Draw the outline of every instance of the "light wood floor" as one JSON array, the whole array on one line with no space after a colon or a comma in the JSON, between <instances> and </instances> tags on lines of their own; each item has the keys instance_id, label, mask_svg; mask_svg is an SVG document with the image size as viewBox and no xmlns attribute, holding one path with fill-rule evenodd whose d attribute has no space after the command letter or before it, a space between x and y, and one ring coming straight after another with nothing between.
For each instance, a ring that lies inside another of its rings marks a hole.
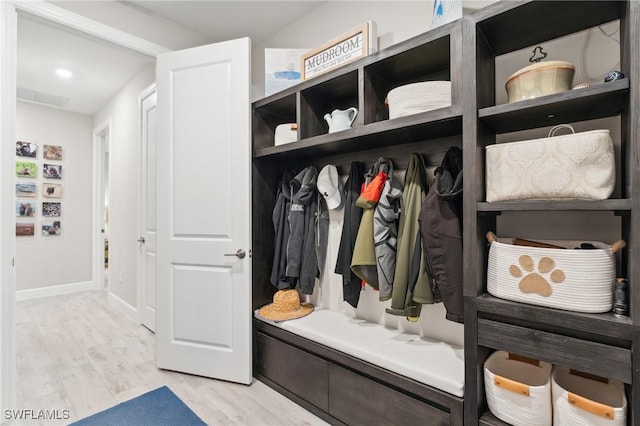
<instances>
[{"instance_id":1,"label":"light wood floor","mask_svg":"<svg viewBox=\"0 0 640 426\"><path fill-rule=\"evenodd\" d=\"M39 410L69 410L71 419L57 422L49 420L22 422L16 421L10 424L67 424L162 386L166 385L209 425L326 425L323 421L258 381L248 386L156 369L154 362L154 334L142 326L134 323L109 305L105 291L95 292L85 292L18 302L16 320L17 368L17 408Z\"/></svg>"}]
</instances>

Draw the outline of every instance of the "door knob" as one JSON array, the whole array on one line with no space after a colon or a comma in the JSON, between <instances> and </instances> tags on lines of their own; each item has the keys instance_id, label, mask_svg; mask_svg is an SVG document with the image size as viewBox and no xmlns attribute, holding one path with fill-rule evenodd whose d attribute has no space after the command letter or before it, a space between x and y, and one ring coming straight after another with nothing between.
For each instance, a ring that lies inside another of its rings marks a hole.
<instances>
[{"instance_id":1,"label":"door knob","mask_svg":"<svg viewBox=\"0 0 640 426\"><path fill-rule=\"evenodd\" d=\"M225 255L223 256L235 256L240 259L241 259L245 258L246 254L246 253L243 249L239 249L234 253L223 254Z\"/></svg>"},{"instance_id":2,"label":"door knob","mask_svg":"<svg viewBox=\"0 0 640 426\"><path fill-rule=\"evenodd\" d=\"M140 243L145 243L145 238L143 237L139 237L137 241Z\"/></svg>"}]
</instances>

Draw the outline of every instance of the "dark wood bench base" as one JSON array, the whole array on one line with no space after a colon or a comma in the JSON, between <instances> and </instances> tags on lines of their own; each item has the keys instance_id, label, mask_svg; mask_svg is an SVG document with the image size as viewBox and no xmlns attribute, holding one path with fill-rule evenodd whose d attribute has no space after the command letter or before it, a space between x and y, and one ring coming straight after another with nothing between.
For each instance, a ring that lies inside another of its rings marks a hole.
<instances>
[{"instance_id":1,"label":"dark wood bench base","mask_svg":"<svg viewBox=\"0 0 640 426\"><path fill-rule=\"evenodd\" d=\"M393 425L415 424L426 425L463 425L463 399L369 363L261 321L254 319L254 376L258 379L298 404L331 424L366 425L376 424Z\"/></svg>"}]
</instances>

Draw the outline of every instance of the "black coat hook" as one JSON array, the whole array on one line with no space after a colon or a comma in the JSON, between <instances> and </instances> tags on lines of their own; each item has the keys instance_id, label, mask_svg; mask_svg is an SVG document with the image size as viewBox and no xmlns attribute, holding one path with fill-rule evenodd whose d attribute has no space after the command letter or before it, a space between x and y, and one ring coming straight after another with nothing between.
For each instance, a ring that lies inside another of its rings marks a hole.
<instances>
[{"instance_id":1,"label":"black coat hook","mask_svg":"<svg viewBox=\"0 0 640 426\"><path fill-rule=\"evenodd\" d=\"M529 62L533 62L532 63L541 61L547 57L547 53L542 50L544 49L540 46L537 46L533 51L533 55L529 58ZM536 56L536 55L542 55L537 57Z\"/></svg>"}]
</instances>

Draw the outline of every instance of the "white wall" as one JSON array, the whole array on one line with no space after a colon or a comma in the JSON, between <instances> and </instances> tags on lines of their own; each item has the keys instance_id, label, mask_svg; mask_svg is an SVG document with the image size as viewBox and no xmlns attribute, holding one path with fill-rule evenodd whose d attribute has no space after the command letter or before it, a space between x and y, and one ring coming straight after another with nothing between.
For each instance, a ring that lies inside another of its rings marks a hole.
<instances>
[{"instance_id":1,"label":"white wall","mask_svg":"<svg viewBox=\"0 0 640 426\"><path fill-rule=\"evenodd\" d=\"M109 175L110 179L109 220L109 289L118 298L133 308L137 307L137 276L138 224L137 219L138 215L139 147L138 97L140 92L155 81L155 64L147 67L140 73L95 115L93 123L96 127L111 117L112 123L109 151Z\"/></svg>"},{"instance_id":2,"label":"white wall","mask_svg":"<svg viewBox=\"0 0 640 426\"><path fill-rule=\"evenodd\" d=\"M18 140L35 143L39 146L36 161L38 168L37 179L18 179L18 181L35 181L37 186L37 198L23 198L23 200L35 200L37 207L36 216L32 219L18 219L25 222L36 222L36 236L17 237L16 246L16 286L18 291L60 285L91 282L91 234L92 196L92 117L22 102L17 102L16 132ZM60 183L64 186L62 199L47 199L42 197L42 162L62 164L62 180L45 180L51 183ZM60 201L62 205L62 216L58 218L42 218L42 201ZM61 162L43 160L43 144L63 146L63 158ZM41 230L42 220L61 220L62 232L60 236L43 236ZM21 161L32 161L21 157L15 157Z\"/></svg>"},{"instance_id":3,"label":"white wall","mask_svg":"<svg viewBox=\"0 0 640 426\"><path fill-rule=\"evenodd\" d=\"M383 49L429 30L431 23L431 2L426 0L416 1L336 1L326 2L290 25L286 27L263 42L253 46L252 59L252 99L256 100L264 97L264 48L305 48L313 49L369 20L373 20L376 24L379 49Z\"/></svg>"}]
</instances>

